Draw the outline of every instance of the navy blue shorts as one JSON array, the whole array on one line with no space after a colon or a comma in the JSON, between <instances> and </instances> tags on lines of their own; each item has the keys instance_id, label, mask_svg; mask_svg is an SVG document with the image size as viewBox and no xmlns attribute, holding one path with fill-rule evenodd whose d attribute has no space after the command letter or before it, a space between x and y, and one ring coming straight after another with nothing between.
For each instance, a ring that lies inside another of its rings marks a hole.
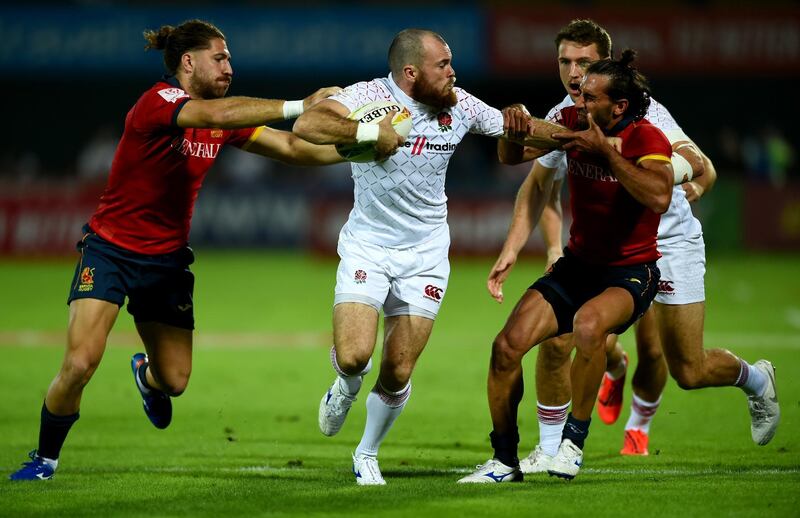
<instances>
[{"instance_id":1,"label":"navy blue shorts","mask_svg":"<svg viewBox=\"0 0 800 518\"><path fill-rule=\"evenodd\" d=\"M80 298L98 299L114 303L122 307L128 297L128 311L134 318L135 322L158 322L190 330L194 330L193 301L194 276L188 266L194 262L193 251L188 246L171 253L160 255L144 255L121 248L105 240L93 232L87 225L84 229L85 235L76 245L81 257L76 268L67 303Z\"/></svg>"},{"instance_id":2,"label":"navy blue shorts","mask_svg":"<svg viewBox=\"0 0 800 518\"><path fill-rule=\"evenodd\" d=\"M581 306L610 287L619 287L625 289L632 295L634 302L634 311L629 321L611 332L619 335L626 330L646 312L656 295L660 273L655 262L621 266L592 265L581 260L565 248L564 254L543 277L537 280L530 288L538 290L553 308L557 318L559 328L558 335L572 332L574 315Z\"/></svg>"}]
</instances>

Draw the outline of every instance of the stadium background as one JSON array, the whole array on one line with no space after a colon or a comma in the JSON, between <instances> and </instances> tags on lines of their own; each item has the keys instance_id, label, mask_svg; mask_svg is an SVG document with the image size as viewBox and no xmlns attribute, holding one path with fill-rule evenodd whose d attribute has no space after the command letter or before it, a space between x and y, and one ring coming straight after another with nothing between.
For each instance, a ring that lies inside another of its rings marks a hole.
<instances>
[{"instance_id":1,"label":"stadium background","mask_svg":"<svg viewBox=\"0 0 800 518\"><path fill-rule=\"evenodd\" d=\"M593 425L582 475L571 484L536 476L517 487L463 488L452 483L489 454L485 382L488 346L511 308L488 299L484 278L504 237L515 191L528 169L497 166L492 139L468 136L455 154L448 173L454 273L431 342L414 374L414 397L381 450L381 465L390 486L366 493L354 487L347 462L364 420L363 397L338 437L325 440L316 429L317 403L332 375L328 358L335 238L353 200L348 167L292 168L229 149L209 174L193 222L192 243L196 250L196 348L190 389L175 403L176 421L163 433L149 426L131 383L128 359L140 346L130 316L121 311L103 362L84 395L80 419L66 443L58 476L47 486L0 484L0 516L57 515L254 515L355 516L574 515L576 501L593 516L796 516L800 503L800 454L794 440L800 428L800 276L800 142L793 88L800 76L800 13L793 2L746 2L735 9L724 1L658 2L658 8L633 7L638 2L433 2L413 0L401 3L310 2L287 9L277 2L84 2L34 2L0 7L0 64L3 68L4 122L0 169L0 477L12 471L35 444L40 403L62 357L67 313L64 302L80 227L95 207L127 109L161 73L160 53L143 53L142 30L199 16L217 23L228 36L235 73L231 94L296 99L328 83L341 85L386 74L385 52L393 34L408 25L439 29L452 46L459 85L497 106L522 101L540 116L565 95L556 75L554 33L574 16L591 16L610 29L616 48L635 47L656 95L715 162L720 174L716 187L694 207L704 223L708 248L706 344L730 348L751 362L764 356L776 363L783 416L776 438L764 449L752 446L743 396L735 389L682 392L671 379L653 427L650 458L619 457L626 408L615 426ZM544 267L538 232L505 288L508 301L515 300ZM536 441L531 354L525 364L528 388L520 413L521 453L526 454ZM633 352L630 332L622 343Z\"/></svg>"},{"instance_id":2,"label":"stadium background","mask_svg":"<svg viewBox=\"0 0 800 518\"><path fill-rule=\"evenodd\" d=\"M161 54L143 51L142 30L194 16L214 21L226 32L233 57L234 81L229 94L295 99L303 97L319 86L352 82L385 75L387 45L400 27L424 25L440 31L451 44L459 84L497 107L522 101L539 117L564 96L555 65L553 38L559 28L576 15L594 17L611 31L617 51L629 46L639 51L639 67L651 78L654 94L717 165L720 181L697 208L703 221L709 249L800 250L800 197L797 152L800 142L790 91L800 75L800 11L788 3L755 2L733 9L724 2L659 3L659 8L631 7L630 2L593 3L463 2L450 4L412 1L401 5L314 2L307 7L280 8L278 3L152 3L75 2L3 7L0 18L5 45L0 50L0 65L10 72L4 80L5 139L0 162L0 254L68 253L102 186L113 149L131 103L162 73ZM309 248L330 252L351 203L352 184L347 165L316 170L291 168L229 149L209 175L194 218L192 241L195 246ZM450 164L448 178L454 253L493 254L502 241L514 193L527 169L498 166L491 139L467 138ZM530 245L537 252L538 235Z\"/></svg>"}]
</instances>

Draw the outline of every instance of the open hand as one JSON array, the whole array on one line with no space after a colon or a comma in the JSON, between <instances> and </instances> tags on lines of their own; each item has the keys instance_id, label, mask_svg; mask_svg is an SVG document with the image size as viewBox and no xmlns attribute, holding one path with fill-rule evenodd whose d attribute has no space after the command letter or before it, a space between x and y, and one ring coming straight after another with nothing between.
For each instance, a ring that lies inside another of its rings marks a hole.
<instances>
[{"instance_id":1,"label":"open hand","mask_svg":"<svg viewBox=\"0 0 800 518\"><path fill-rule=\"evenodd\" d=\"M504 282L507 278L517 259L516 254L502 252L490 271L487 281L487 288L490 294L498 303L502 303L504 299L502 288Z\"/></svg>"},{"instance_id":2,"label":"open hand","mask_svg":"<svg viewBox=\"0 0 800 518\"><path fill-rule=\"evenodd\" d=\"M589 125L588 129L580 131L562 132L553 134L553 138L566 141L562 148L566 150L571 150L573 149L589 153L598 154L603 154L613 148L606 138L599 126L595 123L590 113L587 113L587 121Z\"/></svg>"}]
</instances>

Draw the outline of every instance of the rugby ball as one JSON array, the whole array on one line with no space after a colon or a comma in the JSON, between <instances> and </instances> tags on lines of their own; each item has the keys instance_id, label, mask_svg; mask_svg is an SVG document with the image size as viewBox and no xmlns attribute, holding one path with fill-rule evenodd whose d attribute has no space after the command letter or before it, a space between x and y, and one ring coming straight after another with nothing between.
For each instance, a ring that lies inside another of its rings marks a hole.
<instances>
[{"instance_id":1,"label":"rugby ball","mask_svg":"<svg viewBox=\"0 0 800 518\"><path fill-rule=\"evenodd\" d=\"M349 114L347 118L368 124L379 124L391 110L397 111L392 120L392 125L395 131L404 138L408 137L412 127L412 117L410 111L403 105L393 101L380 100L365 104ZM336 144L336 151L345 159L352 162L370 162L375 160L376 154L374 143L354 143L350 144Z\"/></svg>"}]
</instances>

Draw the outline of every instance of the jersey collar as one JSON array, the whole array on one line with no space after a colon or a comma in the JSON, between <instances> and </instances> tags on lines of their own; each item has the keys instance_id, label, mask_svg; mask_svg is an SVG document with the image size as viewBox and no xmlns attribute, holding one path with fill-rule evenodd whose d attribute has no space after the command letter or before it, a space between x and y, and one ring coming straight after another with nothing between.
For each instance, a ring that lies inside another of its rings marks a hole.
<instances>
[{"instance_id":1,"label":"jersey collar","mask_svg":"<svg viewBox=\"0 0 800 518\"><path fill-rule=\"evenodd\" d=\"M173 75L165 74L161 77L160 81L168 84L174 87L179 88L183 90L183 89L176 77Z\"/></svg>"},{"instance_id":2,"label":"jersey collar","mask_svg":"<svg viewBox=\"0 0 800 518\"><path fill-rule=\"evenodd\" d=\"M632 123L634 122L635 116L631 115L631 116L626 117L619 121L614 127L604 133L609 136L613 136L620 133Z\"/></svg>"}]
</instances>

